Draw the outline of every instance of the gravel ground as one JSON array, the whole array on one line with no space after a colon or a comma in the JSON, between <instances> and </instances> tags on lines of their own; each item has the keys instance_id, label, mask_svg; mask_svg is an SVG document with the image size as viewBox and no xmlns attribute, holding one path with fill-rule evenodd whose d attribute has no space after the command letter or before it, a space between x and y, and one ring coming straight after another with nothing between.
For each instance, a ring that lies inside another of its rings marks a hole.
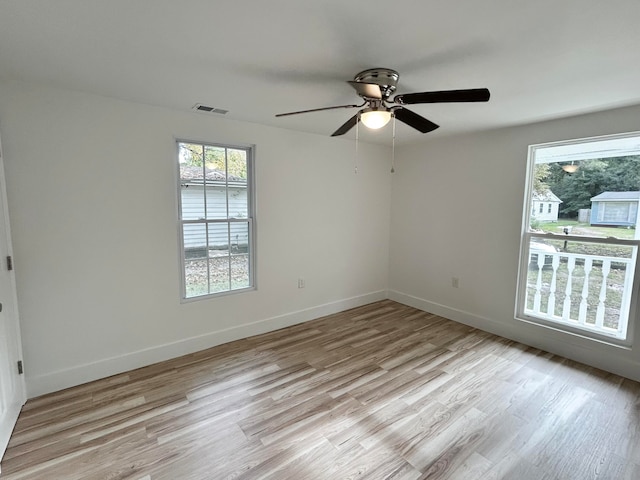
<instances>
[{"instance_id":1,"label":"gravel ground","mask_svg":"<svg viewBox=\"0 0 640 480\"><path fill-rule=\"evenodd\" d=\"M207 293L207 259L186 260L186 281L188 292L198 294ZM209 267L211 286L211 292L228 290L229 286L229 257L225 256L217 256L209 258ZM248 256L245 255L231 256L231 276L232 286L236 288L244 286L248 286L249 277Z\"/></svg>"}]
</instances>

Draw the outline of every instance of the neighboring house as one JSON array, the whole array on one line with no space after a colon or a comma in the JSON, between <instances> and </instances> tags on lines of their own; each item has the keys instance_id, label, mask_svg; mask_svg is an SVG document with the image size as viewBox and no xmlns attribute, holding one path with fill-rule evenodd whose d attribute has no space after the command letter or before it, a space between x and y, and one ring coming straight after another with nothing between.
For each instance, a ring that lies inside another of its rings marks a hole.
<instances>
[{"instance_id":1,"label":"neighboring house","mask_svg":"<svg viewBox=\"0 0 640 480\"><path fill-rule=\"evenodd\" d=\"M246 218L248 201L246 179L230 176L227 184L225 173L218 170L206 169L206 197L201 167L181 165L180 170L181 205L184 220L196 220L205 218L205 204L208 219L226 219L227 215L232 218ZM211 225L208 233L210 249L218 249L227 250L230 244L232 248L246 247L248 240L248 233L245 223L232 225L229 232L226 223L215 227ZM207 233L205 227L201 225L193 225L189 230L185 226L184 239L184 249L203 250L207 244ZM229 212L226 211L226 205L227 185L229 198Z\"/></svg>"},{"instance_id":2,"label":"neighboring house","mask_svg":"<svg viewBox=\"0 0 640 480\"><path fill-rule=\"evenodd\" d=\"M640 199L640 191L627 191L625 192L604 192L590 199L592 203L590 225L625 226L636 226L638 211L638 206Z\"/></svg>"},{"instance_id":3,"label":"neighboring house","mask_svg":"<svg viewBox=\"0 0 640 480\"><path fill-rule=\"evenodd\" d=\"M534 218L540 221L551 221L555 222L558 220L559 206L562 201L550 190L543 192L534 192L532 199L532 208L531 213Z\"/></svg>"}]
</instances>

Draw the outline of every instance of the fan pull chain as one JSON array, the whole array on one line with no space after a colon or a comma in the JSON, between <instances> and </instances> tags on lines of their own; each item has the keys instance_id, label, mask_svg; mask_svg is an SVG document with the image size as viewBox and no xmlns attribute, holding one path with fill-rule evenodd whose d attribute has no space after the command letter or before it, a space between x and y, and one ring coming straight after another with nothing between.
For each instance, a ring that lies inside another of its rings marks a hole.
<instances>
[{"instance_id":1,"label":"fan pull chain","mask_svg":"<svg viewBox=\"0 0 640 480\"><path fill-rule=\"evenodd\" d=\"M396 126L396 120L395 115L393 115L392 130L392 157L391 168L390 172L395 174L395 148Z\"/></svg>"},{"instance_id":2,"label":"fan pull chain","mask_svg":"<svg viewBox=\"0 0 640 480\"><path fill-rule=\"evenodd\" d=\"M360 113L359 111L357 115L356 128L356 136L355 149L354 170L354 174L358 174L358 153L359 133Z\"/></svg>"}]
</instances>

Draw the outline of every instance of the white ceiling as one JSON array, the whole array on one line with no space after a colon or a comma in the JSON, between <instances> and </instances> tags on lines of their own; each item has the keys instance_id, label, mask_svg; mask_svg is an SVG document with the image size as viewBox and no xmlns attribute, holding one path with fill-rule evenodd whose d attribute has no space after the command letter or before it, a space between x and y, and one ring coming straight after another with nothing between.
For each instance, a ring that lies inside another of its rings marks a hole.
<instances>
[{"instance_id":1,"label":"white ceiling","mask_svg":"<svg viewBox=\"0 0 640 480\"><path fill-rule=\"evenodd\" d=\"M640 103L640 0L399 0L384 3L371 0L234 0L0 0L0 79L35 82L187 111L197 102L229 110L228 118L329 135L356 111L337 110L276 119L275 113L360 102L354 91L346 82L361 70L374 67L389 67L401 72L397 93L487 87L492 92L490 103L415 105L411 109L442 126L435 132L423 135L402 124L397 129L398 141L413 141L434 136L526 123ZM390 128L376 133L360 132L366 141L389 142Z\"/></svg>"}]
</instances>

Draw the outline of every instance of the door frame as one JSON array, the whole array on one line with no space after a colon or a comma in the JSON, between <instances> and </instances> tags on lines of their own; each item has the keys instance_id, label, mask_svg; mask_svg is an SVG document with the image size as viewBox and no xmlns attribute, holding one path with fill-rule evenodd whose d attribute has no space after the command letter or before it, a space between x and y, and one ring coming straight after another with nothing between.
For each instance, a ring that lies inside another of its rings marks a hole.
<instances>
[{"instance_id":1,"label":"door frame","mask_svg":"<svg viewBox=\"0 0 640 480\"><path fill-rule=\"evenodd\" d=\"M0 423L0 461L3 456L19 414L26 401L26 386L24 374L18 374L17 367L17 362L23 359L22 345L19 318L15 277L14 271L9 271L6 258L0 258L0 270L9 275L10 291L7 298L2 299L7 308L4 315L7 352L11 353L6 366L9 376L12 380L12 397L8 402L6 414ZM0 139L0 202L3 206L0 210L0 222L4 222L5 236L2 240L6 245L6 255L13 257L13 253L7 199L3 152Z\"/></svg>"}]
</instances>

